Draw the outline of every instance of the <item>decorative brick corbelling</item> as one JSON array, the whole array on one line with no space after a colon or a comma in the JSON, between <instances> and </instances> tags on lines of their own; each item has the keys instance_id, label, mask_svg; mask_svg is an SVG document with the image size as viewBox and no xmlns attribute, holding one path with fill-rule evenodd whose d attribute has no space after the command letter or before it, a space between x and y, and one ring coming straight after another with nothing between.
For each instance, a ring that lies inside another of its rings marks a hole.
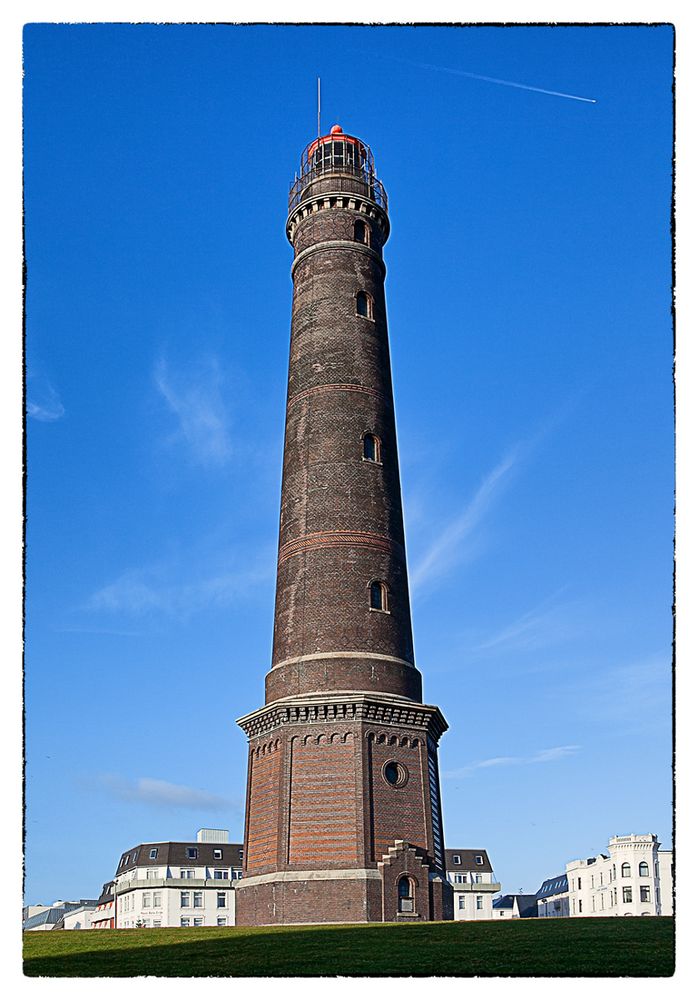
<instances>
[{"instance_id":1,"label":"decorative brick corbelling","mask_svg":"<svg viewBox=\"0 0 698 1000\"><path fill-rule=\"evenodd\" d=\"M311 724L324 724L341 720L380 724L386 726L418 728L438 740L448 726L438 707L418 704L407 699L401 700L396 697L384 700L357 693L348 693L344 696L331 695L303 696L299 698L285 699L268 705L237 720L250 739L272 732L281 727ZM369 733L366 738L376 738L375 734Z\"/></svg>"},{"instance_id":2,"label":"decorative brick corbelling","mask_svg":"<svg viewBox=\"0 0 698 1000\"><path fill-rule=\"evenodd\" d=\"M279 564L292 557L307 551L319 549L364 548L390 553L394 550L398 552L404 557L404 547L398 542L390 538L371 532L349 531L325 531L312 533L292 539L280 547L278 558Z\"/></svg>"}]
</instances>

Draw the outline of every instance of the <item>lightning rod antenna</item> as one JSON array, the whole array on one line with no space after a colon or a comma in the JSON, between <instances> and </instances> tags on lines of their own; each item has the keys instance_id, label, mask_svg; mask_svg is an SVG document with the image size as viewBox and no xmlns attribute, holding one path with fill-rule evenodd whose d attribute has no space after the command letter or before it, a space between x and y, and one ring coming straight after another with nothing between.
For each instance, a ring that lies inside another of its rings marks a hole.
<instances>
[{"instance_id":1,"label":"lightning rod antenna","mask_svg":"<svg viewBox=\"0 0 698 1000\"><path fill-rule=\"evenodd\" d=\"M321 132L321 127L320 123L321 119L321 87L320 76L317 79L317 135L319 139Z\"/></svg>"}]
</instances>

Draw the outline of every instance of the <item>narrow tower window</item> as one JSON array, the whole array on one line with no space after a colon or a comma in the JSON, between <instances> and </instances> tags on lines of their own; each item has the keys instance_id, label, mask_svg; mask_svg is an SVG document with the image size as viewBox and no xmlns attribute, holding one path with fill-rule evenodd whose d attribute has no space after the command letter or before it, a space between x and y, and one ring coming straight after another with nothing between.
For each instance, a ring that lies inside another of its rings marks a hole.
<instances>
[{"instance_id":1,"label":"narrow tower window","mask_svg":"<svg viewBox=\"0 0 698 1000\"><path fill-rule=\"evenodd\" d=\"M372 434L368 433L363 436L363 456L364 460L377 463L380 463L381 459L380 439Z\"/></svg>"},{"instance_id":2,"label":"narrow tower window","mask_svg":"<svg viewBox=\"0 0 698 1000\"><path fill-rule=\"evenodd\" d=\"M370 229L367 223L361 220L357 220L354 224L354 240L370 247Z\"/></svg>"},{"instance_id":3,"label":"narrow tower window","mask_svg":"<svg viewBox=\"0 0 698 1000\"><path fill-rule=\"evenodd\" d=\"M356 307L357 315L364 317L368 319L373 319L373 301L370 295L363 291L359 291L356 296Z\"/></svg>"},{"instance_id":4,"label":"narrow tower window","mask_svg":"<svg viewBox=\"0 0 698 1000\"><path fill-rule=\"evenodd\" d=\"M639 863L639 875L642 877L649 877L649 867L647 862L643 861Z\"/></svg>"},{"instance_id":5,"label":"narrow tower window","mask_svg":"<svg viewBox=\"0 0 698 1000\"><path fill-rule=\"evenodd\" d=\"M370 609L388 612L388 590L386 584L381 581L373 581L370 585Z\"/></svg>"}]
</instances>

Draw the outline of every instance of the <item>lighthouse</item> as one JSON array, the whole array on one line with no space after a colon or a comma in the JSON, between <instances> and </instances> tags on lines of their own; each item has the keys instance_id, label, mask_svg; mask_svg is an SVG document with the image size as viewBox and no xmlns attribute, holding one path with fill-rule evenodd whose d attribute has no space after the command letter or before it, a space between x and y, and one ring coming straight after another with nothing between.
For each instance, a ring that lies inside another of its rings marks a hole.
<instances>
[{"instance_id":1,"label":"lighthouse","mask_svg":"<svg viewBox=\"0 0 698 1000\"><path fill-rule=\"evenodd\" d=\"M244 925L439 920L452 918L452 894L444 872L443 829L437 747L447 725L438 707L423 702L421 673L415 667L384 286L386 270L382 253L390 231L386 191L376 174L373 154L365 142L335 126L306 147L290 191L286 232L293 251L293 295L272 661L266 677L265 705L238 720L248 739L244 874L236 893L236 922Z\"/></svg>"}]
</instances>

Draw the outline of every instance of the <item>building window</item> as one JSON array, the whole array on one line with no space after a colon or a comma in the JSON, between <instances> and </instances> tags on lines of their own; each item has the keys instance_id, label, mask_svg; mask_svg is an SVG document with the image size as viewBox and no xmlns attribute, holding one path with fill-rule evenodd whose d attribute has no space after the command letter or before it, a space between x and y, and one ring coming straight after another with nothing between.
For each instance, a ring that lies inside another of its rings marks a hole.
<instances>
[{"instance_id":1,"label":"building window","mask_svg":"<svg viewBox=\"0 0 698 1000\"><path fill-rule=\"evenodd\" d=\"M647 862L643 861L639 863L639 877L649 877L649 866Z\"/></svg>"},{"instance_id":2,"label":"building window","mask_svg":"<svg viewBox=\"0 0 698 1000\"><path fill-rule=\"evenodd\" d=\"M398 883L398 912L414 912L414 900L411 879L407 876L402 876Z\"/></svg>"},{"instance_id":3,"label":"building window","mask_svg":"<svg viewBox=\"0 0 698 1000\"><path fill-rule=\"evenodd\" d=\"M183 927L189 927L190 925L190 918L186 917L182 917L180 920L180 926Z\"/></svg>"},{"instance_id":4,"label":"building window","mask_svg":"<svg viewBox=\"0 0 698 1000\"><path fill-rule=\"evenodd\" d=\"M582 900L579 900L579 913L581 914L583 909L582 904Z\"/></svg>"},{"instance_id":5,"label":"building window","mask_svg":"<svg viewBox=\"0 0 698 1000\"><path fill-rule=\"evenodd\" d=\"M189 908L190 904L191 895L189 891L180 891L180 907L185 908Z\"/></svg>"},{"instance_id":6,"label":"building window","mask_svg":"<svg viewBox=\"0 0 698 1000\"><path fill-rule=\"evenodd\" d=\"M482 883L482 875L478 873L476 873L474 877L474 882L477 883Z\"/></svg>"},{"instance_id":7,"label":"building window","mask_svg":"<svg viewBox=\"0 0 698 1000\"><path fill-rule=\"evenodd\" d=\"M624 886L622 892L622 902L627 903L632 902L632 887L628 886Z\"/></svg>"},{"instance_id":8,"label":"building window","mask_svg":"<svg viewBox=\"0 0 698 1000\"><path fill-rule=\"evenodd\" d=\"M387 783L393 787L397 788L404 787L408 781L409 773L407 769L403 764L396 761L388 761L383 768L383 775Z\"/></svg>"},{"instance_id":9,"label":"building window","mask_svg":"<svg viewBox=\"0 0 698 1000\"><path fill-rule=\"evenodd\" d=\"M594 886L594 876L592 873L591 878L591 887L593 890Z\"/></svg>"},{"instance_id":10,"label":"building window","mask_svg":"<svg viewBox=\"0 0 698 1000\"><path fill-rule=\"evenodd\" d=\"M640 902L651 902L650 889L650 885L640 885Z\"/></svg>"},{"instance_id":11,"label":"building window","mask_svg":"<svg viewBox=\"0 0 698 1000\"><path fill-rule=\"evenodd\" d=\"M363 436L363 460L377 463L381 463L381 454L380 439L375 435L368 433Z\"/></svg>"},{"instance_id":12,"label":"building window","mask_svg":"<svg viewBox=\"0 0 698 1000\"><path fill-rule=\"evenodd\" d=\"M465 895L460 894L458 898L458 906L460 910L465 910L466 906L466 899Z\"/></svg>"},{"instance_id":13,"label":"building window","mask_svg":"<svg viewBox=\"0 0 698 1000\"><path fill-rule=\"evenodd\" d=\"M359 291L356 296L356 311L357 315L373 321L373 300L371 296L364 291Z\"/></svg>"},{"instance_id":14,"label":"building window","mask_svg":"<svg viewBox=\"0 0 698 1000\"><path fill-rule=\"evenodd\" d=\"M146 879L154 879L158 878L158 869L146 869Z\"/></svg>"},{"instance_id":15,"label":"building window","mask_svg":"<svg viewBox=\"0 0 698 1000\"><path fill-rule=\"evenodd\" d=\"M213 852L213 856L214 860L222 860L222 849L214 849Z\"/></svg>"},{"instance_id":16,"label":"building window","mask_svg":"<svg viewBox=\"0 0 698 1000\"><path fill-rule=\"evenodd\" d=\"M142 892L142 908L151 908L151 892Z\"/></svg>"},{"instance_id":17,"label":"building window","mask_svg":"<svg viewBox=\"0 0 698 1000\"><path fill-rule=\"evenodd\" d=\"M226 892L222 891L217 891L217 908L225 908L227 905L227 896Z\"/></svg>"},{"instance_id":18,"label":"building window","mask_svg":"<svg viewBox=\"0 0 698 1000\"><path fill-rule=\"evenodd\" d=\"M154 848L149 851L149 858L152 860L156 859L158 855L158 848Z\"/></svg>"},{"instance_id":19,"label":"building window","mask_svg":"<svg viewBox=\"0 0 698 1000\"><path fill-rule=\"evenodd\" d=\"M482 910L483 908L483 896L481 895L477 895L476 898L476 909L478 910Z\"/></svg>"},{"instance_id":20,"label":"building window","mask_svg":"<svg viewBox=\"0 0 698 1000\"><path fill-rule=\"evenodd\" d=\"M475 863L481 865L484 863L483 860L483 856L478 854L479 855L475 855Z\"/></svg>"},{"instance_id":21,"label":"building window","mask_svg":"<svg viewBox=\"0 0 698 1000\"><path fill-rule=\"evenodd\" d=\"M630 864L626 862L622 864L621 869L621 878L629 878L631 875L631 868Z\"/></svg>"},{"instance_id":22,"label":"building window","mask_svg":"<svg viewBox=\"0 0 698 1000\"><path fill-rule=\"evenodd\" d=\"M154 928L162 926L161 925L161 920L159 919L155 919L152 921L152 925Z\"/></svg>"},{"instance_id":23,"label":"building window","mask_svg":"<svg viewBox=\"0 0 698 1000\"><path fill-rule=\"evenodd\" d=\"M223 879L228 879L229 876L228 869L214 869L213 875L214 879L222 880Z\"/></svg>"},{"instance_id":24,"label":"building window","mask_svg":"<svg viewBox=\"0 0 698 1000\"><path fill-rule=\"evenodd\" d=\"M195 870L191 869L180 869L180 879L193 879L195 876Z\"/></svg>"},{"instance_id":25,"label":"building window","mask_svg":"<svg viewBox=\"0 0 698 1000\"><path fill-rule=\"evenodd\" d=\"M227 926L227 917L218 917L217 920L217 926Z\"/></svg>"},{"instance_id":26,"label":"building window","mask_svg":"<svg viewBox=\"0 0 698 1000\"><path fill-rule=\"evenodd\" d=\"M453 854L453 864L456 865L460 865L461 863L461 856L457 854Z\"/></svg>"},{"instance_id":27,"label":"building window","mask_svg":"<svg viewBox=\"0 0 698 1000\"><path fill-rule=\"evenodd\" d=\"M203 907L203 892L199 891L195 891L193 894L193 907L198 908Z\"/></svg>"},{"instance_id":28,"label":"building window","mask_svg":"<svg viewBox=\"0 0 698 1000\"><path fill-rule=\"evenodd\" d=\"M187 847L187 859L192 860L196 860L198 857L198 849L195 847Z\"/></svg>"},{"instance_id":29,"label":"building window","mask_svg":"<svg viewBox=\"0 0 698 1000\"><path fill-rule=\"evenodd\" d=\"M158 908L156 907L161 907L162 903L162 892L153 892L153 907Z\"/></svg>"},{"instance_id":30,"label":"building window","mask_svg":"<svg viewBox=\"0 0 698 1000\"><path fill-rule=\"evenodd\" d=\"M385 583L381 581L372 581L370 584L370 609L386 612L388 611L388 589Z\"/></svg>"},{"instance_id":31,"label":"building window","mask_svg":"<svg viewBox=\"0 0 698 1000\"><path fill-rule=\"evenodd\" d=\"M367 223L361 220L356 220L354 224L354 241L362 243L370 247L370 229Z\"/></svg>"}]
</instances>

